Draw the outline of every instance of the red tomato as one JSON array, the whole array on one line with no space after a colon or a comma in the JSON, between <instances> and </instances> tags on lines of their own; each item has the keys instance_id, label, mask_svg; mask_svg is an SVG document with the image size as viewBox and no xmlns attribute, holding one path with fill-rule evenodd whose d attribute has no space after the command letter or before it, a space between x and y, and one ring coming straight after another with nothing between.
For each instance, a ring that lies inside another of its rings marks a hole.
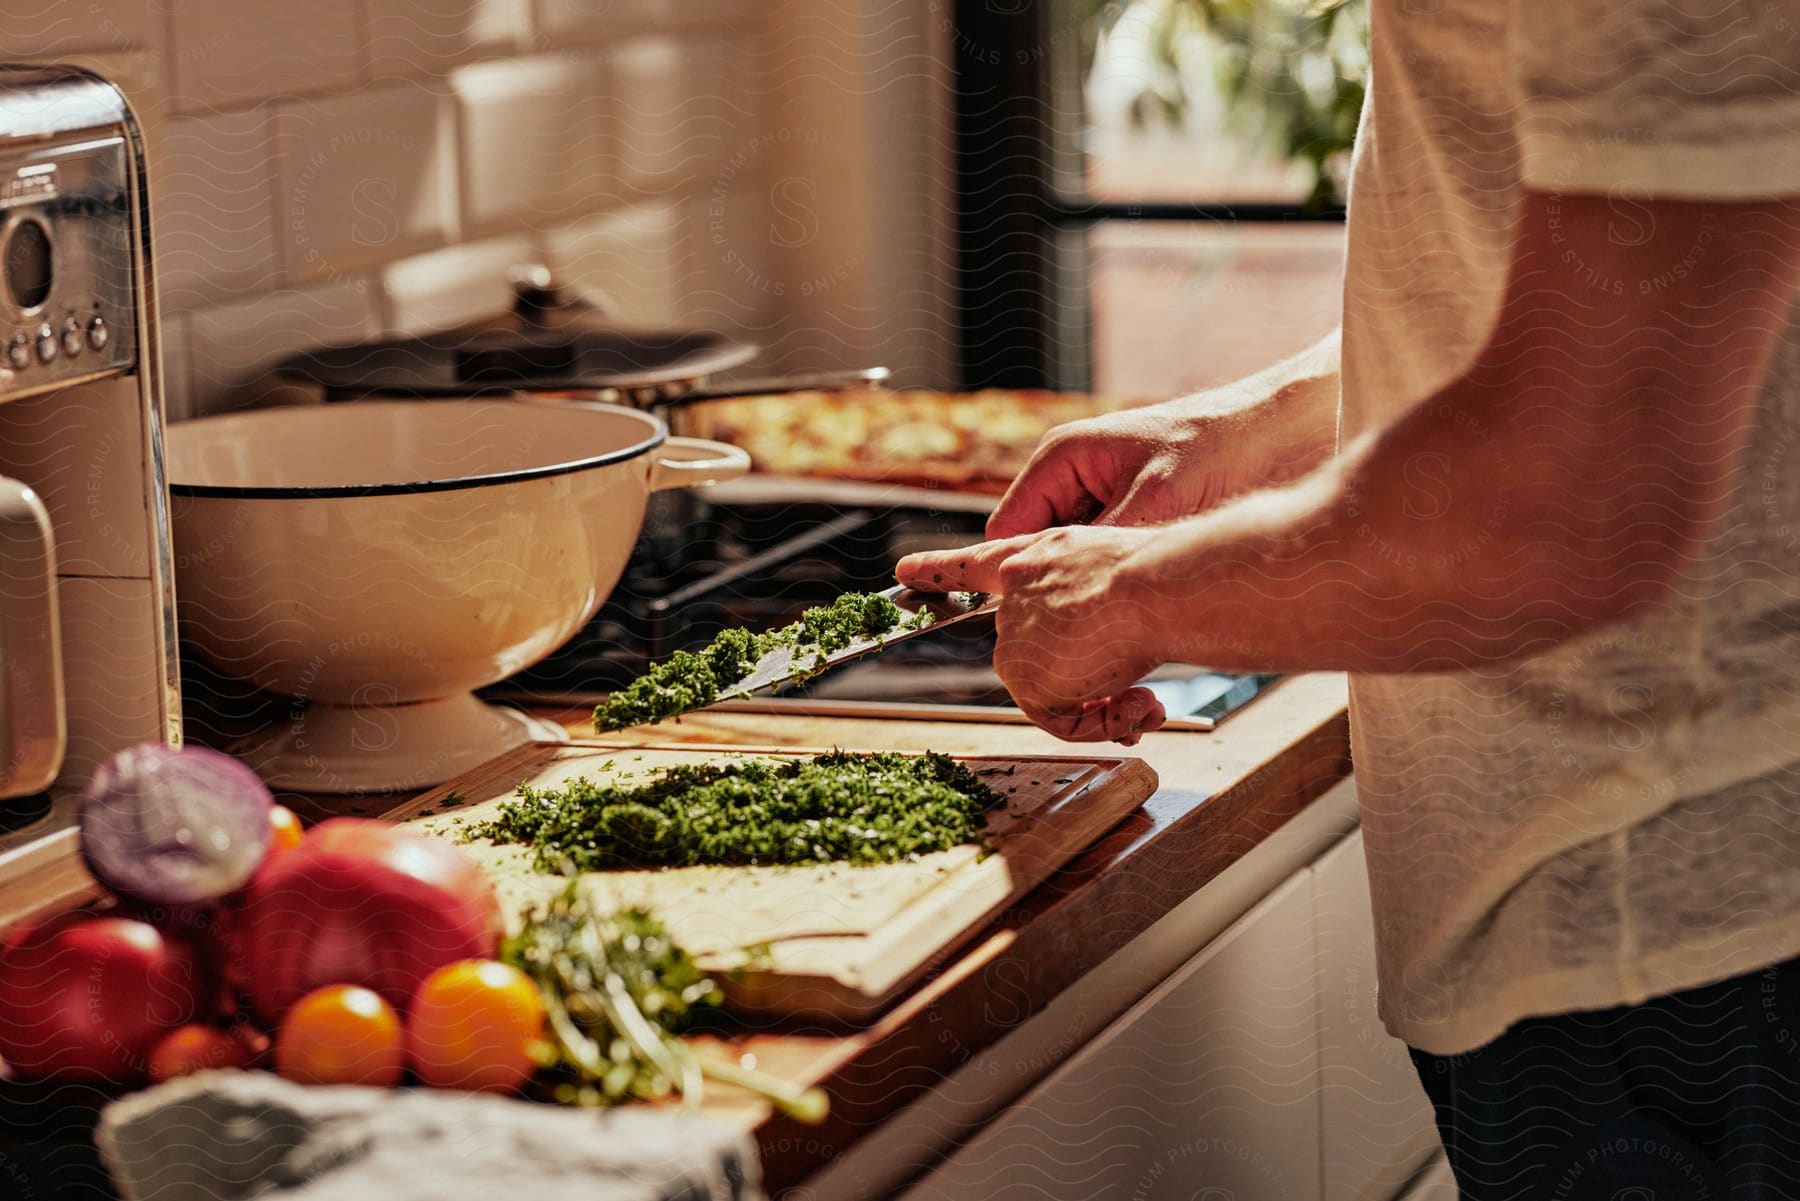
<instances>
[{"instance_id":1,"label":"red tomato","mask_svg":"<svg viewBox=\"0 0 1800 1201\"><path fill-rule=\"evenodd\" d=\"M168 1032L156 1044L148 1057L148 1074L152 1084L210 1069L248 1068L254 1060L255 1052L249 1040L240 1031L230 1031L203 1024L186 1024Z\"/></svg>"},{"instance_id":2,"label":"red tomato","mask_svg":"<svg viewBox=\"0 0 1800 1201\"><path fill-rule=\"evenodd\" d=\"M305 1084L358 1084L383 1087L398 1083L404 1068L401 1024L393 1009L375 992L352 985L332 985L312 991L291 1007L278 1032L274 1052L277 1072L284 1077Z\"/></svg>"},{"instance_id":3,"label":"red tomato","mask_svg":"<svg viewBox=\"0 0 1800 1201\"><path fill-rule=\"evenodd\" d=\"M272 835L268 853L272 855L282 851L296 849L302 844L304 837L304 830L296 814L285 806L273 805L270 812Z\"/></svg>"},{"instance_id":4,"label":"red tomato","mask_svg":"<svg viewBox=\"0 0 1800 1201\"><path fill-rule=\"evenodd\" d=\"M121 917L98 917L74 911L19 931L0 948L0 1056L19 1074L132 1084L143 1077L151 1050L165 1032L200 1014L209 990L192 946L170 938L148 923Z\"/></svg>"},{"instance_id":5,"label":"red tomato","mask_svg":"<svg viewBox=\"0 0 1800 1201\"><path fill-rule=\"evenodd\" d=\"M494 960L468 960L441 967L424 981L408 1010L406 1022L407 1049L412 1068L423 1083L437 1087L508 1093L516 1091L537 1067L532 1051L542 1032L546 1009L536 986L522 971Z\"/></svg>"},{"instance_id":6,"label":"red tomato","mask_svg":"<svg viewBox=\"0 0 1800 1201\"><path fill-rule=\"evenodd\" d=\"M251 882L235 933L246 964L245 980L256 1012L273 1024L304 994L328 984L358 984L374 990L396 1010L406 1006L426 976L447 962L493 955L502 928L499 907L487 877L476 862L453 844L377 821L338 817L314 826L298 849L270 857Z\"/></svg>"}]
</instances>

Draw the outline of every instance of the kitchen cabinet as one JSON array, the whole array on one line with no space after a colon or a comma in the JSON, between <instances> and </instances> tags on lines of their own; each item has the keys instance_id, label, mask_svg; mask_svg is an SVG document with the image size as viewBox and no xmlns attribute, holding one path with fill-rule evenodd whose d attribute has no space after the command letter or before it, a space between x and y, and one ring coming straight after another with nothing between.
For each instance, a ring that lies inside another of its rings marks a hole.
<instances>
[{"instance_id":1,"label":"kitchen cabinet","mask_svg":"<svg viewBox=\"0 0 1800 1201\"><path fill-rule=\"evenodd\" d=\"M1438 1138L1403 1045L1386 1033L1376 1015L1372 923L1360 834L1352 832L1291 876L1125 1013L965 1142L903 1195L906 1201L945 1201L974 1195L1016 1201L1156 1201L1388 1201L1401 1196L1437 1153Z\"/></svg>"},{"instance_id":2,"label":"kitchen cabinet","mask_svg":"<svg viewBox=\"0 0 1800 1201\"><path fill-rule=\"evenodd\" d=\"M1324 1201L1385 1201L1396 1196L1440 1146L1428 1100L1417 1081L1405 1045L1387 1033L1377 1016L1372 916L1361 833L1355 832L1321 857L1312 868L1319 1010L1319 1088L1322 1180Z\"/></svg>"},{"instance_id":3,"label":"kitchen cabinet","mask_svg":"<svg viewBox=\"0 0 1800 1201\"><path fill-rule=\"evenodd\" d=\"M1002 1201L1151 1201L1162 1198L1317 1200L1320 1196L1311 870L1304 868L905 1194L906 1201L949 1201L976 1196Z\"/></svg>"}]
</instances>

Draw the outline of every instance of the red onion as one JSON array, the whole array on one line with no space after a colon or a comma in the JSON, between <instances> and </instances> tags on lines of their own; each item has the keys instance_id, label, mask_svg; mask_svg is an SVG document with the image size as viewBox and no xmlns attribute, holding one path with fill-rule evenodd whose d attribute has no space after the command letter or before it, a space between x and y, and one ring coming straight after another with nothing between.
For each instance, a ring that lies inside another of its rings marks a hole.
<instances>
[{"instance_id":1,"label":"red onion","mask_svg":"<svg viewBox=\"0 0 1800 1201\"><path fill-rule=\"evenodd\" d=\"M86 789L80 812L80 845L85 864L98 881L121 898L150 905L178 907L212 902L237 890L247 882L267 852L272 835L272 797L266 786L248 767L227 755L200 748L176 749L149 742L118 753L101 766Z\"/></svg>"}]
</instances>

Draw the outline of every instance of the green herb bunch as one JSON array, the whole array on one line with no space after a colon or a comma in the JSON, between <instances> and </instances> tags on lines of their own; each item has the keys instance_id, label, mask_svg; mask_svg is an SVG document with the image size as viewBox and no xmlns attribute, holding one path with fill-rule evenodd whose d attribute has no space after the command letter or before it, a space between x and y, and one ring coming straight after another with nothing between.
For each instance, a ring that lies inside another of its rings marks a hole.
<instances>
[{"instance_id":1,"label":"green herb bunch","mask_svg":"<svg viewBox=\"0 0 1800 1201\"><path fill-rule=\"evenodd\" d=\"M520 933L505 942L502 956L532 978L544 999L552 1046L553 1096L566 1103L593 1106L611 1105L632 1099L655 1100L678 1094L690 1108L701 1104L706 1077L752 1088L791 1116L815 1124L826 1116L827 1101L820 1089L801 1089L761 1073L697 1054L679 1034L719 1015L724 998L721 989L669 935L662 923L640 909L597 914L572 879L557 897L527 916Z\"/></svg>"},{"instance_id":2,"label":"green herb bunch","mask_svg":"<svg viewBox=\"0 0 1800 1201\"><path fill-rule=\"evenodd\" d=\"M741 629L727 629L700 651L681 651L656 664L596 708L593 717L595 731L604 732L662 720L711 705L727 687L747 677L763 658L781 648L790 648L796 660L812 655L811 671L822 670L826 657L860 640L877 639L893 631L920 627L933 620L929 611L922 609L909 618L886 596L876 593L853 593L840 596L832 604L806 609L796 622L777 630L760 634Z\"/></svg>"},{"instance_id":3,"label":"green herb bunch","mask_svg":"<svg viewBox=\"0 0 1800 1201\"><path fill-rule=\"evenodd\" d=\"M551 788L519 787L517 799L503 804L493 819L466 827L464 838L533 846L539 870L668 867L707 864L751 865L895 862L979 840L985 811L1003 799L965 766L943 755L831 753L808 758L680 766L657 772L647 783L598 784L582 778Z\"/></svg>"}]
</instances>

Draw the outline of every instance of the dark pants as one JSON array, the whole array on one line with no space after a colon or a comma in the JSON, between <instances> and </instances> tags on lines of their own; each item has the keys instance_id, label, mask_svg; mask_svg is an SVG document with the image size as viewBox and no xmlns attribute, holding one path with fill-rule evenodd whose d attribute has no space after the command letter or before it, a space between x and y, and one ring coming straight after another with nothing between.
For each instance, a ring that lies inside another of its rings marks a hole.
<instances>
[{"instance_id":1,"label":"dark pants","mask_svg":"<svg viewBox=\"0 0 1800 1201\"><path fill-rule=\"evenodd\" d=\"M1476 1051L1448 1057L1413 1051L1414 1063L1431 1101L1462 1201L1800 1201L1800 959L1631 1007L1526 1020Z\"/></svg>"}]
</instances>

